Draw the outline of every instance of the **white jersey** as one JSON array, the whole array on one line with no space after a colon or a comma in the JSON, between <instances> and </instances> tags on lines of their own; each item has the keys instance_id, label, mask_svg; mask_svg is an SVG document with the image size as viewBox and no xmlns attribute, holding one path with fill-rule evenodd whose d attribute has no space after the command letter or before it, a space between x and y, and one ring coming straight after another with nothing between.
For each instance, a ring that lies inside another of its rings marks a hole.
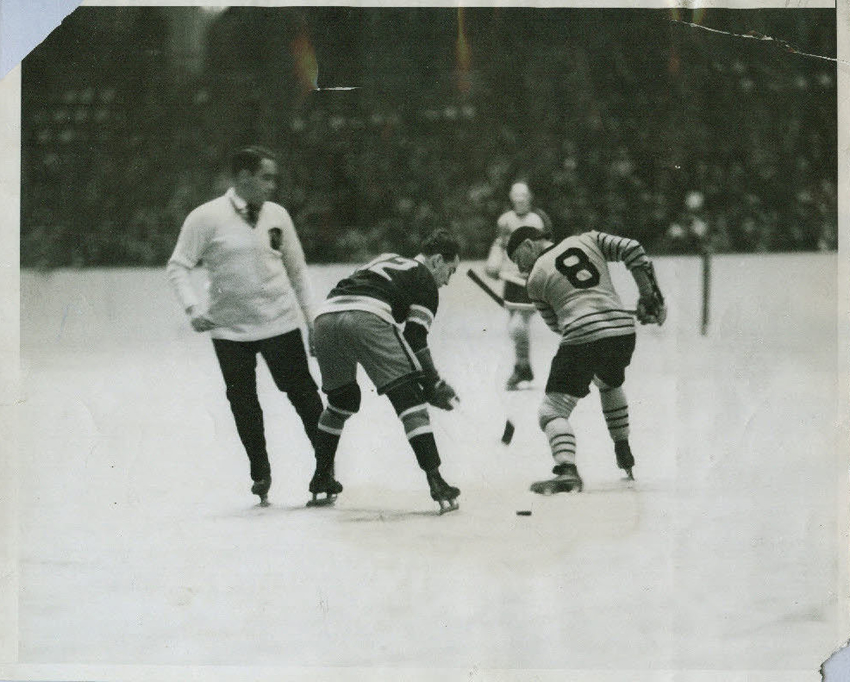
<instances>
[{"instance_id":1,"label":"white jersey","mask_svg":"<svg viewBox=\"0 0 850 682\"><path fill-rule=\"evenodd\" d=\"M299 310L310 321L313 315L311 297L304 254L294 226L288 212L278 204L268 201L263 204L254 227L242 216L246 204L231 188L227 193L196 208L186 218L166 270L184 309L200 303L190 280L189 271L202 262L209 275L209 307L205 314L217 325L209 334L213 338L241 341L249 341L273 337L299 328L301 321Z\"/></svg>"},{"instance_id":2,"label":"white jersey","mask_svg":"<svg viewBox=\"0 0 850 682\"><path fill-rule=\"evenodd\" d=\"M533 208L526 213L521 215L512 210L507 211L498 218L497 224L498 234L493 246L498 252L492 257L499 260L499 278L505 281L510 281L522 287L525 283L525 279L518 270L516 266L505 254L505 249L511 234L518 228L522 226L534 227L547 235L551 232L551 222L546 213L539 209Z\"/></svg>"},{"instance_id":3,"label":"white jersey","mask_svg":"<svg viewBox=\"0 0 850 682\"><path fill-rule=\"evenodd\" d=\"M603 338L634 333L635 327L633 315L626 311L612 283L607 262L621 261L630 269L649 263L642 245L634 240L595 231L591 231L567 238L543 252L536 261L528 277L527 286L528 295L548 326L562 337L561 344L572 345L590 342Z\"/></svg>"}]
</instances>

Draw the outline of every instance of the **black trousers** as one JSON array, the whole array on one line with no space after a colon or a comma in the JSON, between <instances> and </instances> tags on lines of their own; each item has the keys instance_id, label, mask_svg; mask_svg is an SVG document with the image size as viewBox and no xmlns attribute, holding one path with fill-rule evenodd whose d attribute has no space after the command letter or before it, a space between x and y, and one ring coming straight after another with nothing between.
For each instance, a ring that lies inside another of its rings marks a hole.
<instances>
[{"instance_id":1,"label":"black trousers","mask_svg":"<svg viewBox=\"0 0 850 682\"><path fill-rule=\"evenodd\" d=\"M300 330L295 330L285 334L261 340L247 342L213 339L213 344L226 386L226 393L236 424L237 430L250 462L250 474L254 481L270 476L270 467L265 438L263 415L257 393L256 376L257 354L262 356L278 389L286 393L300 418L310 442L315 446L318 422L323 406L315 381L311 376Z\"/></svg>"}]
</instances>

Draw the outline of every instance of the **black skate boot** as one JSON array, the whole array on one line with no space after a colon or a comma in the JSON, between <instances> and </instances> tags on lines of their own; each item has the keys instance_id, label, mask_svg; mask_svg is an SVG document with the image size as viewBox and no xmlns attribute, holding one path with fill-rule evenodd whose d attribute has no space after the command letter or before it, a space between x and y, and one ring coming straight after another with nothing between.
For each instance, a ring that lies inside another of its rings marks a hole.
<instances>
[{"instance_id":1,"label":"black skate boot","mask_svg":"<svg viewBox=\"0 0 850 682\"><path fill-rule=\"evenodd\" d=\"M575 464L567 463L562 463L555 466L552 470L556 477L548 480L536 482L531 485L530 490L538 494L546 495L550 495L561 492L581 492L583 488L583 483Z\"/></svg>"},{"instance_id":2,"label":"black skate boot","mask_svg":"<svg viewBox=\"0 0 850 682\"><path fill-rule=\"evenodd\" d=\"M615 451L618 467L625 471L627 480L635 480L631 469L635 466L635 461L631 451L627 440L615 441Z\"/></svg>"},{"instance_id":3,"label":"black skate boot","mask_svg":"<svg viewBox=\"0 0 850 682\"><path fill-rule=\"evenodd\" d=\"M312 500L307 502L307 507L320 506L327 506L333 504L338 494L343 491L343 487L334 477L334 470L332 465L329 467L317 468L315 473L309 484L309 490L313 495ZM325 494L323 498L317 497L321 494Z\"/></svg>"},{"instance_id":4,"label":"black skate boot","mask_svg":"<svg viewBox=\"0 0 850 682\"><path fill-rule=\"evenodd\" d=\"M260 496L260 506L268 506L267 496L271 485L271 477L270 475L266 477L255 481L254 482L251 489L251 493Z\"/></svg>"},{"instance_id":5,"label":"black skate boot","mask_svg":"<svg viewBox=\"0 0 850 682\"><path fill-rule=\"evenodd\" d=\"M534 375L529 363L517 363L515 366L512 374L507 381L505 388L508 391L513 391L520 390L522 384L530 383L534 379Z\"/></svg>"},{"instance_id":6,"label":"black skate boot","mask_svg":"<svg viewBox=\"0 0 850 682\"><path fill-rule=\"evenodd\" d=\"M438 468L426 473L426 475L430 488L431 497L440 504L440 515L447 512L457 510L459 506L455 499L460 495L460 489L449 485L442 477Z\"/></svg>"}]
</instances>

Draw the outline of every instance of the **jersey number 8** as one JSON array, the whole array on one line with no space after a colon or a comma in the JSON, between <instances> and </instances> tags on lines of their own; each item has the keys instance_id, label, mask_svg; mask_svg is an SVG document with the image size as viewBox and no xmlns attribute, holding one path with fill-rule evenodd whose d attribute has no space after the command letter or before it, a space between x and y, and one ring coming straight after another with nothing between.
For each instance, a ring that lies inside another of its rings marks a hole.
<instances>
[{"instance_id":1,"label":"jersey number 8","mask_svg":"<svg viewBox=\"0 0 850 682\"><path fill-rule=\"evenodd\" d=\"M566 277L575 288L582 289L593 287L600 283L600 273L587 256L585 252L578 248L572 247L567 249L555 259L555 265L557 270Z\"/></svg>"}]
</instances>

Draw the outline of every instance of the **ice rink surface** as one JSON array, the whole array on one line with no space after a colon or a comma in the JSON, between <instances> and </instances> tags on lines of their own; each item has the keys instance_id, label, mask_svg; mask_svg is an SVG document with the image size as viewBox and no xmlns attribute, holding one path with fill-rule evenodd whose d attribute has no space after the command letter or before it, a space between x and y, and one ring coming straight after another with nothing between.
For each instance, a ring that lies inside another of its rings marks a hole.
<instances>
[{"instance_id":1,"label":"ice rink surface","mask_svg":"<svg viewBox=\"0 0 850 682\"><path fill-rule=\"evenodd\" d=\"M505 315L460 272L445 290L431 339L436 364L463 400L458 412L431 411L446 480L461 488L460 511L440 517L392 410L365 379L362 410L348 423L337 460L337 476L346 487L334 508L305 509L313 456L293 411L260 362L259 383L274 478L269 509L254 507L245 457L236 435L210 342L191 332L160 270L21 273L23 400L20 408L19 589L19 663L11 672L23 679L122 678L132 665L161 666L181 679L178 666L262 666L265 679L343 679L343 668L364 671L362 679L498 679L494 670L538 670L536 679L713 679L818 680L818 666L847 639L847 453L837 381L836 255L719 256L714 259L710 334L700 336L700 263L698 258L657 258L656 269L671 311L666 326L639 328L637 349L627 377L637 482L626 485L620 477L594 389L573 414L584 493L535 497L528 484L549 476L552 460L535 420L541 389L507 394L501 389L512 365ZM535 317L532 342L534 368L542 387L558 339ZM313 267L316 294L321 297L351 266ZM633 282L619 265L614 276L627 307L637 299ZM506 448L499 441L507 417L517 425L514 442ZM215 679L216 667L193 679Z\"/></svg>"}]
</instances>

